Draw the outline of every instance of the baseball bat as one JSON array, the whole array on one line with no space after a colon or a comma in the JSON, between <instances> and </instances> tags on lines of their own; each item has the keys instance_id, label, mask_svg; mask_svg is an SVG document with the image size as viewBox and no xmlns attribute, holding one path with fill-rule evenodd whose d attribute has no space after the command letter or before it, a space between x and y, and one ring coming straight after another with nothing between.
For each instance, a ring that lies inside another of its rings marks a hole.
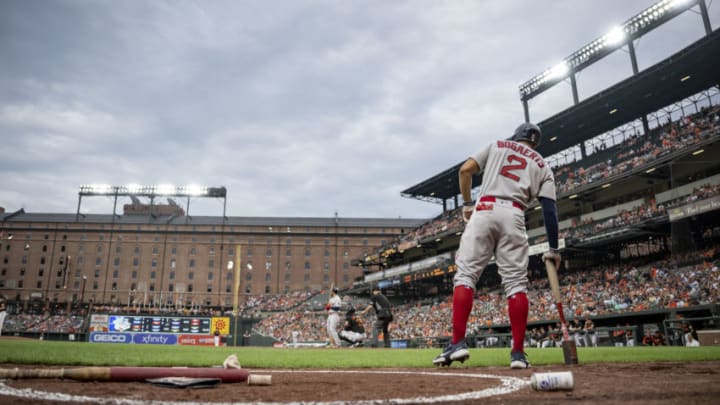
<instances>
[{"instance_id":1,"label":"baseball bat","mask_svg":"<svg viewBox=\"0 0 720 405\"><path fill-rule=\"evenodd\" d=\"M43 369L0 369L0 378L14 379L55 378L68 379L82 381L112 381L119 382L142 381L154 378L176 377L199 378L216 378L228 383L241 382L248 380L249 371L242 369L207 368L168 367L79 367L75 368Z\"/></svg>"},{"instance_id":2,"label":"baseball bat","mask_svg":"<svg viewBox=\"0 0 720 405\"><path fill-rule=\"evenodd\" d=\"M559 314L563 339L562 345L565 364L578 364L577 348L575 342L570 338L564 314L556 266L552 261L548 260L545 263L547 273L553 297Z\"/></svg>"}]
</instances>

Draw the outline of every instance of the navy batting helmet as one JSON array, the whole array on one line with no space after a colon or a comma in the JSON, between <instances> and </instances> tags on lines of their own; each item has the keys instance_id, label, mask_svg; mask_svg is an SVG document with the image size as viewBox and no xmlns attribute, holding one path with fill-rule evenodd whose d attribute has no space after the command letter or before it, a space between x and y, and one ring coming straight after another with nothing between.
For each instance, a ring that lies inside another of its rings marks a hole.
<instances>
[{"instance_id":1,"label":"navy batting helmet","mask_svg":"<svg viewBox=\"0 0 720 405\"><path fill-rule=\"evenodd\" d=\"M528 122L521 124L515 131L512 140L517 141L526 141L532 144L533 147L537 147L540 143L542 133L540 129L537 125Z\"/></svg>"}]
</instances>

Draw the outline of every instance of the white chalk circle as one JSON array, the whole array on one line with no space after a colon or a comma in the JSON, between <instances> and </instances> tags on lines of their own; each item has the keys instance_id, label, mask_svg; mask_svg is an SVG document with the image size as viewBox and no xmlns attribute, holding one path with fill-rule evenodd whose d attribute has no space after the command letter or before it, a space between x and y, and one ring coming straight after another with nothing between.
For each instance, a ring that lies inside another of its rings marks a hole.
<instances>
[{"instance_id":1,"label":"white chalk circle","mask_svg":"<svg viewBox=\"0 0 720 405\"><path fill-rule=\"evenodd\" d=\"M426 404L473 400L512 393L530 384L529 379L488 374L409 371L386 371L330 370L263 370L270 373L309 373L356 374L414 375L434 376L444 378L450 378L459 377L463 378L494 379L500 380L499 386L476 391L430 397L398 398L389 399L383 398L359 401L302 401L306 405L371 405L380 403L387 404ZM48 392L31 389L17 389L6 385L4 381L0 380L0 395L43 401L128 405L191 405L282 405L296 403L298 401L288 402L198 402L146 400L102 397L94 397Z\"/></svg>"}]
</instances>

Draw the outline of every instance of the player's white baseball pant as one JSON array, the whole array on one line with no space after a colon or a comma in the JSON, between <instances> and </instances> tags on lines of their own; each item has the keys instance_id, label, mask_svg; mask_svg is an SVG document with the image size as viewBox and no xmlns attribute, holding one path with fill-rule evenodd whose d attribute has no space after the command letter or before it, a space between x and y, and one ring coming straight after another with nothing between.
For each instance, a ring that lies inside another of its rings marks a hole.
<instances>
[{"instance_id":1,"label":"player's white baseball pant","mask_svg":"<svg viewBox=\"0 0 720 405\"><path fill-rule=\"evenodd\" d=\"M330 336L331 344L335 346L340 346L341 344L338 334L337 330L339 322L339 316L337 312L331 311L329 315L328 315L326 327L328 335Z\"/></svg>"},{"instance_id":2,"label":"player's white baseball pant","mask_svg":"<svg viewBox=\"0 0 720 405\"><path fill-rule=\"evenodd\" d=\"M339 332L339 335L343 338L353 343L356 343L364 341L367 337L365 333L354 332L352 331L343 330Z\"/></svg>"},{"instance_id":3,"label":"player's white baseball pant","mask_svg":"<svg viewBox=\"0 0 720 405\"><path fill-rule=\"evenodd\" d=\"M454 286L464 285L474 290L479 279L494 253L506 297L510 297L514 294L527 291L527 267L529 259L529 250L525 225L525 219L523 211L511 205L503 205L495 203L483 204L493 209L475 211L466 226L461 238L461 243L456 255L457 272L454 278Z\"/></svg>"}]
</instances>

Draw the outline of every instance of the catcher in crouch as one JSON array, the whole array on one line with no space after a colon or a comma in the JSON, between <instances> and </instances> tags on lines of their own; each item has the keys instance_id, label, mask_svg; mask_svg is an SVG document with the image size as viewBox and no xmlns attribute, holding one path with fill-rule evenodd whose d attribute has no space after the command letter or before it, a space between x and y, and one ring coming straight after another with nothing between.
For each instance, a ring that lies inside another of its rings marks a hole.
<instances>
[{"instance_id":1,"label":"catcher in crouch","mask_svg":"<svg viewBox=\"0 0 720 405\"><path fill-rule=\"evenodd\" d=\"M346 313L345 321L343 329L339 333L339 338L349 343L350 346L357 347L362 346L366 336L365 329L362 320L357 316L354 308L350 308Z\"/></svg>"}]
</instances>

